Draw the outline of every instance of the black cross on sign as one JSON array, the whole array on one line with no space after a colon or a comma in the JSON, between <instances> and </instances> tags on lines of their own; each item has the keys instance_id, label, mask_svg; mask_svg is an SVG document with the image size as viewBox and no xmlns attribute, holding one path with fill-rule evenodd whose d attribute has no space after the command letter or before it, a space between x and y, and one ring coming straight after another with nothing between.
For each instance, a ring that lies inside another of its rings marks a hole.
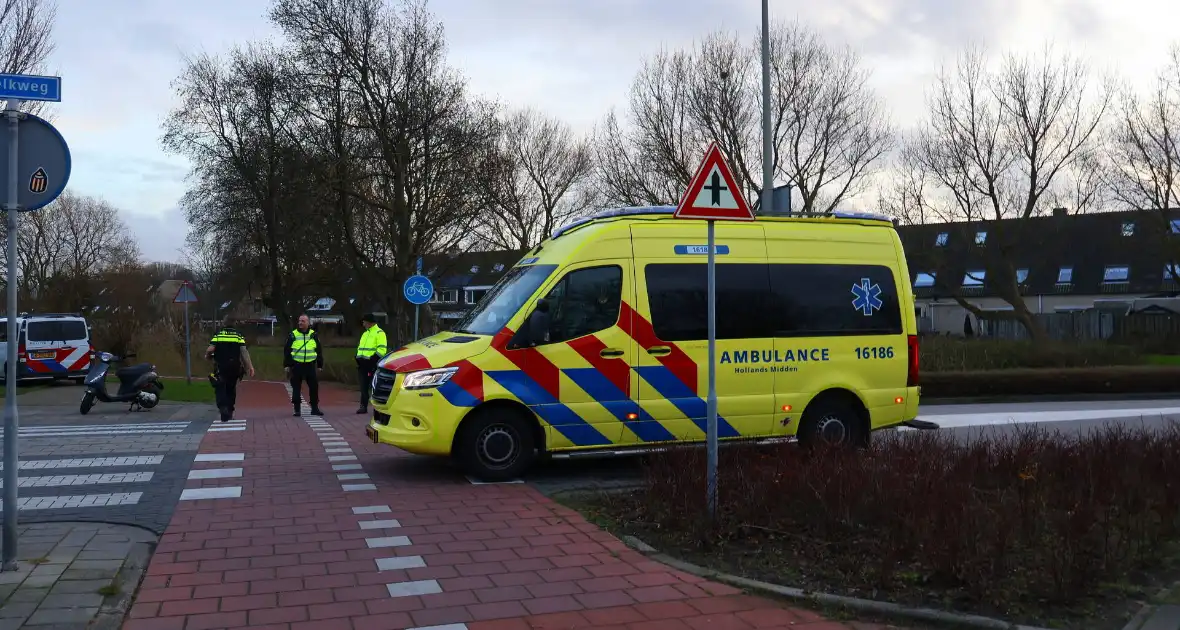
<instances>
[{"instance_id":1,"label":"black cross on sign","mask_svg":"<svg viewBox=\"0 0 1180 630\"><path fill-rule=\"evenodd\" d=\"M710 183L708 186L704 186L703 189L711 192L711 205L716 206L721 206L721 200L720 193L729 189L722 184L722 179L719 173L715 171L710 178Z\"/></svg>"}]
</instances>

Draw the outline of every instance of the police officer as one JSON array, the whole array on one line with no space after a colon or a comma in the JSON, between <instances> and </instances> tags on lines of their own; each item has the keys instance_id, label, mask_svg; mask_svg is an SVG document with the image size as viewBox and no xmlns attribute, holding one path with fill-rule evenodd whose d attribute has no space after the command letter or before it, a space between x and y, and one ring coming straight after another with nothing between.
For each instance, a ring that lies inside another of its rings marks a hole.
<instances>
[{"instance_id":1,"label":"police officer","mask_svg":"<svg viewBox=\"0 0 1180 630\"><path fill-rule=\"evenodd\" d=\"M324 416L319 408L318 373L323 367L323 354L316 337L316 332L310 329L310 318L304 313L298 319L297 328L290 333L284 347L284 366L291 383L292 393L293 415L297 417L301 415L300 409L302 384L305 380L308 386L311 414L315 416Z\"/></svg>"},{"instance_id":2,"label":"police officer","mask_svg":"<svg viewBox=\"0 0 1180 630\"><path fill-rule=\"evenodd\" d=\"M214 360L214 371L209 378L214 383L216 402L222 422L227 422L234 414L236 402L237 384L247 374L253 378L255 371L244 338L234 327L234 318L226 316L221 328L211 339L205 353L205 358Z\"/></svg>"},{"instance_id":3,"label":"police officer","mask_svg":"<svg viewBox=\"0 0 1180 630\"><path fill-rule=\"evenodd\" d=\"M379 327L373 314L367 314L362 317L362 325L365 329L359 340L356 355L357 371L360 388L360 405L357 410L357 414L367 414L367 406L370 396L371 380L381 358L385 356L388 350L386 333Z\"/></svg>"}]
</instances>

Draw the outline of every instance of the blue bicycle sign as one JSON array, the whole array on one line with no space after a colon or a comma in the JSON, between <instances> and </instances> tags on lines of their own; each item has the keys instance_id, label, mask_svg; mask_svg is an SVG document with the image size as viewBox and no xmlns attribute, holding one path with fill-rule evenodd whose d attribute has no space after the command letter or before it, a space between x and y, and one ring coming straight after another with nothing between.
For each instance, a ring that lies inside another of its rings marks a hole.
<instances>
[{"instance_id":1,"label":"blue bicycle sign","mask_svg":"<svg viewBox=\"0 0 1180 630\"><path fill-rule=\"evenodd\" d=\"M433 286L429 278L421 275L415 275L408 278L403 285L403 296L412 304L417 305L421 305L429 302L433 295Z\"/></svg>"}]
</instances>

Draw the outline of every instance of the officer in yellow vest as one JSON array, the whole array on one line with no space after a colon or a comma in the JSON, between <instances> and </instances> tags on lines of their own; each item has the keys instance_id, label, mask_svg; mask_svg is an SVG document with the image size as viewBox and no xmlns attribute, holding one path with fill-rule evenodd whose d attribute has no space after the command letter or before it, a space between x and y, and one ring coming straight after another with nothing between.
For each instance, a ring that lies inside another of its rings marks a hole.
<instances>
[{"instance_id":1,"label":"officer in yellow vest","mask_svg":"<svg viewBox=\"0 0 1180 630\"><path fill-rule=\"evenodd\" d=\"M232 316L226 316L222 326L211 339L205 353L205 358L214 361L214 370L209 377L215 388L215 398L222 422L226 422L232 418L235 410L238 381L247 374L252 378L255 372L244 338L234 327L234 320Z\"/></svg>"},{"instance_id":2,"label":"officer in yellow vest","mask_svg":"<svg viewBox=\"0 0 1180 630\"><path fill-rule=\"evenodd\" d=\"M357 371L360 388L360 405L357 410L357 414L367 414L367 406L370 396L371 381L380 359L386 355L388 350L386 333L379 327L373 314L367 314L362 317L362 325L365 329L359 340L356 355Z\"/></svg>"},{"instance_id":3,"label":"officer in yellow vest","mask_svg":"<svg viewBox=\"0 0 1180 630\"><path fill-rule=\"evenodd\" d=\"M322 350L316 337L316 332L310 329L310 318L305 313L298 318L297 328L290 333L284 347L284 364L292 390L293 416L301 416L301 387L305 380L308 386L311 414L315 416L324 416L319 408L318 381L318 372L322 370L324 361Z\"/></svg>"}]
</instances>

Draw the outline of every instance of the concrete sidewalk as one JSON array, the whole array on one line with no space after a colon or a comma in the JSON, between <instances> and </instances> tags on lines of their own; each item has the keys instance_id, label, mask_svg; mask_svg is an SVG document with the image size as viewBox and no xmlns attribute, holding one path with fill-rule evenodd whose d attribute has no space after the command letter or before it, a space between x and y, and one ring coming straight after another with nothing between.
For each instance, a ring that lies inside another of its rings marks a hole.
<instances>
[{"instance_id":1,"label":"concrete sidewalk","mask_svg":"<svg viewBox=\"0 0 1180 630\"><path fill-rule=\"evenodd\" d=\"M747 595L655 563L526 484L477 485L440 467L414 473L390 463L409 458L395 449L365 442L363 420L349 407L326 408L327 419L290 417L278 409L267 418L252 411L243 430L209 433L197 458L223 470L189 482L193 500L182 502L159 545L124 629L129 630L198 630L206 628L279 628L294 630L445 628L449 630L510 628L801 628L809 630L870 630L886 626L828 621L814 612Z\"/></svg>"},{"instance_id":2,"label":"concrete sidewalk","mask_svg":"<svg viewBox=\"0 0 1180 630\"><path fill-rule=\"evenodd\" d=\"M56 630L114 629L120 627L129 604L149 559L155 536L146 530L129 526L98 523L38 523L19 527L19 567L17 571L0 573L0 630L13 630L18 628Z\"/></svg>"}]
</instances>

